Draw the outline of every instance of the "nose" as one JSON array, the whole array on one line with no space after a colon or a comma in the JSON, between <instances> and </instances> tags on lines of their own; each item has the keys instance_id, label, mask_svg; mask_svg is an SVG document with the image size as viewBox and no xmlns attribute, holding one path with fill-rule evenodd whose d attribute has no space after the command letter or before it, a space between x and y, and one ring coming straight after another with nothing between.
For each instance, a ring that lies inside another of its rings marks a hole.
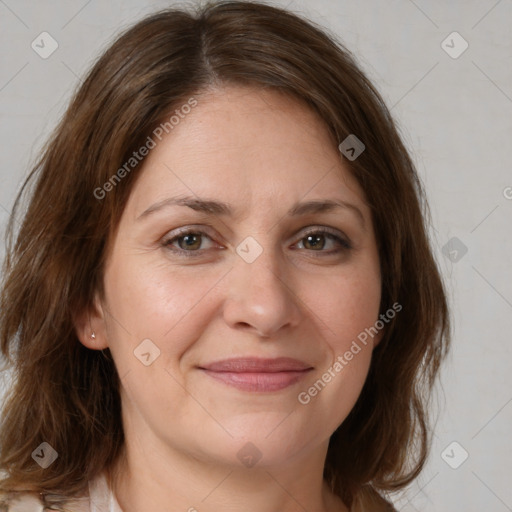
<instances>
[{"instance_id":1,"label":"nose","mask_svg":"<svg viewBox=\"0 0 512 512\"><path fill-rule=\"evenodd\" d=\"M270 337L280 331L298 325L300 318L300 300L294 291L293 280L290 273L284 271L283 265L270 250L264 250L260 256L251 264L237 257L234 268L229 272L227 285L228 289L223 312L225 321L231 328L251 331L261 337Z\"/></svg>"}]
</instances>

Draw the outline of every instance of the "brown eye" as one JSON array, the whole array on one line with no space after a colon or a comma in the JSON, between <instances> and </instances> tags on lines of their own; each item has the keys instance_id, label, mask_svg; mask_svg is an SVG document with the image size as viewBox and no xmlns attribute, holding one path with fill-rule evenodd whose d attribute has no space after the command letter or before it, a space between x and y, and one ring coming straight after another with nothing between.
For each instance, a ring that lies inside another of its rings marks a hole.
<instances>
[{"instance_id":1,"label":"brown eye","mask_svg":"<svg viewBox=\"0 0 512 512\"><path fill-rule=\"evenodd\" d=\"M190 256L198 255L211 248L213 244L211 238L204 232L190 229L188 230L183 230L163 241L164 247L173 252L179 255Z\"/></svg>"},{"instance_id":2,"label":"brown eye","mask_svg":"<svg viewBox=\"0 0 512 512\"><path fill-rule=\"evenodd\" d=\"M321 234L316 234L312 235L309 235L302 240L305 241L304 246L307 249L312 249L314 250L323 249L325 245L325 236Z\"/></svg>"},{"instance_id":3,"label":"brown eye","mask_svg":"<svg viewBox=\"0 0 512 512\"><path fill-rule=\"evenodd\" d=\"M351 244L346 240L340 236L324 229L320 230L317 229L306 234L299 242L299 248L303 248L309 251L323 253L327 255L337 253L348 250L352 248Z\"/></svg>"},{"instance_id":4,"label":"brown eye","mask_svg":"<svg viewBox=\"0 0 512 512\"><path fill-rule=\"evenodd\" d=\"M194 250L199 249L201 245L202 239L201 240L202 235L198 233L190 234L183 235L174 239L177 241L180 248L186 250Z\"/></svg>"}]
</instances>

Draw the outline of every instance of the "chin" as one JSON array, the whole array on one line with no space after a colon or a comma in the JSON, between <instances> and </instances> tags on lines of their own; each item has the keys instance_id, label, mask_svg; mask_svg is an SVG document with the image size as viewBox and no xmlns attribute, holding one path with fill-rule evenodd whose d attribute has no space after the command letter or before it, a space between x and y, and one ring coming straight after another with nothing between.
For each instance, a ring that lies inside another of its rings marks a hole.
<instances>
[{"instance_id":1,"label":"chin","mask_svg":"<svg viewBox=\"0 0 512 512\"><path fill-rule=\"evenodd\" d=\"M312 449L322 442L322 433L314 431L310 425L298 426L292 419L295 413L259 413L246 414L231 421L223 421L222 424L233 437L217 430L208 437L210 443L205 449L213 459L220 460L229 465L252 467L268 468L282 465L288 462L309 446ZM328 438L327 432L324 437ZM215 452L210 451L214 448Z\"/></svg>"}]
</instances>

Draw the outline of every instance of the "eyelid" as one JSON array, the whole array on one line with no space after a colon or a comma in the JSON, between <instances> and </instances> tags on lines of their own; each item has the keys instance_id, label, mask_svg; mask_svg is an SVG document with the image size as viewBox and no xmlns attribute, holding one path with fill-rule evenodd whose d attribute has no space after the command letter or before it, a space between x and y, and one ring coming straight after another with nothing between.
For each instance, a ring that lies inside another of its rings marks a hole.
<instances>
[{"instance_id":1,"label":"eyelid","mask_svg":"<svg viewBox=\"0 0 512 512\"><path fill-rule=\"evenodd\" d=\"M171 231L163 237L161 242L163 246L176 253L181 254L185 254L185 256L192 256L195 254L202 254L206 249L194 251L187 251L179 248L171 247L170 243L180 238L189 234L197 234L206 237L219 247L226 248L214 240L214 236L210 234L211 229L210 226L201 225L201 226L188 225L188 226L181 227Z\"/></svg>"},{"instance_id":2,"label":"eyelid","mask_svg":"<svg viewBox=\"0 0 512 512\"><path fill-rule=\"evenodd\" d=\"M227 249L216 242L215 235L211 236L209 232L213 229L211 226L205 225L198 226L190 225L174 229L162 239L162 246L178 256L193 257L198 257L211 249L203 249L187 251L187 250L172 246L171 242L173 242L180 238L189 234L193 234L200 235L209 239L212 243L217 244L217 248ZM293 236L296 240L295 244L302 242L309 234L320 234L334 239L339 245L338 249L326 251L322 250L317 251L304 249L307 252L318 257L338 254L343 251L349 251L353 249L353 245L350 239L340 230L323 225L311 225L303 228Z\"/></svg>"},{"instance_id":3,"label":"eyelid","mask_svg":"<svg viewBox=\"0 0 512 512\"><path fill-rule=\"evenodd\" d=\"M352 244L349 238L342 232L337 229L327 226L323 226L315 225L313 226L309 226L304 229L301 239L310 234L322 233L325 234L330 235L343 242L348 248L352 248Z\"/></svg>"}]
</instances>

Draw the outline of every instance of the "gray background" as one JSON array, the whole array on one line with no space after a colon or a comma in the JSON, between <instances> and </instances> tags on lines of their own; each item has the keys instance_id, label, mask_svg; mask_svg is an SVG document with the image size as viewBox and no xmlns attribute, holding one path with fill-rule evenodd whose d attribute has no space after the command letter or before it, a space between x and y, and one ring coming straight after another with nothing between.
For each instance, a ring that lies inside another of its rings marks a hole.
<instances>
[{"instance_id":1,"label":"gray background","mask_svg":"<svg viewBox=\"0 0 512 512\"><path fill-rule=\"evenodd\" d=\"M512 0L501 0L436 2L416 0L368 1L346 0L287 1L277 0L272 3L296 10L335 33L359 58L359 62L382 93L397 120L426 187L433 216L432 242L450 293L454 325L454 347L434 404L439 412L434 444L429 463L419 479L394 500L401 511L512 511L512 447L511 436L512 412L511 359L512 304L511 259L512 179ZM20 182L89 66L120 30L151 11L176 3L169 1L48 0L35 2L26 0L0 0L0 106L2 151L0 155L0 224L3 228ZM42 31L50 33L60 46L48 59L42 59L30 46ZM464 46L459 36L446 37L456 30L470 46L455 59L446 52L458 53ZM470 456L461 464L466 451Z\"/></svg>"}]
</instances>

